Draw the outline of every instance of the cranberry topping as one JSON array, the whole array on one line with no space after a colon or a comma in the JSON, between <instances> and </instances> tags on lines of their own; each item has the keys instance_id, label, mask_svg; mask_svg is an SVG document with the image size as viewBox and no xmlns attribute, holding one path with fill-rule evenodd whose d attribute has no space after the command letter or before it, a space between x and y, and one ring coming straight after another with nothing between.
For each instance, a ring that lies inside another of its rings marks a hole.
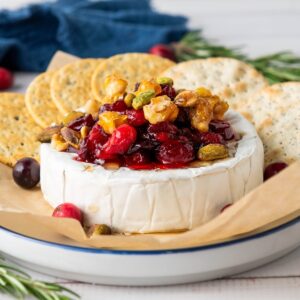
<instances>
[{"instance_id":1,"label":"cranberry topping","mask_svg":"<svg viewBox=\"0 0 300 300\"><path fill-rule=\"evenodd\" d=\"M205 132L201 134L201 140L203 145L212 144L224 144L224 140L222 136L222 135L215 133L209 132Z\"/></svg>"},{"instance_id":2,"label":"cranberry topping","mask_svg":"<svg viewBox=\"0 0 300 300\"><path fill-rule=\"evenodd\" d=\"M150 158L146 151L140 150L142 151L138 151L129 155L125 155L125 164L126 166L137 165L144 165L150 163Z\"/></svg>"},{"instance_id":3,"label":"cranberry topping","mask_svg":"<svg viewBox=\"0 0 300 300\"><path fill-rule=\"evenodd\" d=\"M138 110L132 109L127 109L126 112L127 118L129 125L136 127L143 125L147 123L147 121L144 116L144 113L142 109Z\"/></svg>"},{"instance_id":4,"label":"cranberry topping","mask_svg":"<svg viewBox=\"0 0 300 300\"><path fill-rule=\"evenodd\" d=\"M168 122L160 122L162 123L154 124L150 124L148 127L147 132L151 134L153 134L161 132L165 132L171 134L176 135L179 133L179 129L172 123Z\"/></svg>"},{"instance_id":5,"label":"cranberry topping","mask_svg":"<svg viewBox=\"0 0 300 300\"><path fill-rule=\"evenodd\" d=\"M80 131L83 126L93 127L94 123L95 125L95 121L90 113L88 115L81 117L69 123L67 127L76 131Z\"/></svg>"},{"instance_id":6,"label":"cranberry topping","mask_svg":"<svg viewBox=\"0 0 300 300\"><path fill-rule=\"evenodd\" d=\"M176 96L176 92L174 88L172 86L168 85L164 85L160 86L162 87L162 92L158 95L161 96L159 95L164 95L168 96L171 100L175 100L174 99Z\"/></svg>"},{"instance_id":7,"label":"cranberry topping","mask_svg":"<svg viewBox=\"0 0 300 300\"><path fill-rule=\"evenodd\" d=\"M233 129L229 123L225 121L219 120L214 120L210 122L209 127L212 132L220 134L226 140L231 140L236 137Z\"/></svg>"},{"instance_id":8,"label":"cranberry topping","mask_svg":"<svg viewBox=\"0 0 300 300\"><path fill-rule=\"evenodd\" d=\"M280 172L288 166L286 163L282 162L276 162L267 166L264 171L264 180L266 180Z\"/></svg>"},{"instance_id":9,"label":"cranberry topping","mask_svg":"<svg viewBox=\"0 0 300 300\"><path fill-rule=\"evenodd\" d=\"M114 131L110 137L105 145L103 146L100 157L97 158L106 159L103 157L105 157L117 154L122 154L126 153L135 141L137 136L137 133L135 128L127 124L123 124L116 129Z\"/></svg>"},{"instance_id":10,"label":"cranberry topping","mask_svg":"<svg viewBox=\"0 0 300 300\"><path fill-rule=\"evenodd\" d=\"M192 161L195 157L194 149L192 145L189 143L182 143L178 141L174 140L170 141L172 140L166 142L159 146L156 153L156 157L158 161L164 164L182 163L186 163Z\"/></svg>"},{"instance_id":11,"label":"cranberry topping","mask_svg":"<svg viewBox=\"0 0 300 300\"><path fill-rule=\"evenodd\" d=\"M101 106L99 113L101 113L107 111L125 112L127 110L127 106L125 102L123 100L119 100L111 104L105 104Z\"/></svg>"}]
</instances>

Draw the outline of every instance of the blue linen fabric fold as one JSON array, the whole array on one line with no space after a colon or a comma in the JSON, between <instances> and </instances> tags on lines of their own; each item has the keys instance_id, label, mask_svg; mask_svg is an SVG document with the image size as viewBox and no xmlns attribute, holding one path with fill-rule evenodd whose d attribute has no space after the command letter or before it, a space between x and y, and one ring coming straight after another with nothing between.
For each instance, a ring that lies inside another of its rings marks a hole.
<instances>
[{"instance_id":1,"label":"blue linen fabric fold","mask_svg":"<svg viewBox=\"0 0 300 300\"><path fill-rule=\"evenodd\" d=\"M147 52L150 47L158 43L167 43L179 40L186 31L186 18L179 16L171 16L154 11L149 0L100 0L96 1L80 0L60 0L53 2L48 2L36 5L31 5L15 11L0 10L0 66L4 66L14 70L33 71L39 72L45 70L51 58L56 51L61 50L82 57L107 57L115 54L127 52Z\"/></svg>"}]
</instances>

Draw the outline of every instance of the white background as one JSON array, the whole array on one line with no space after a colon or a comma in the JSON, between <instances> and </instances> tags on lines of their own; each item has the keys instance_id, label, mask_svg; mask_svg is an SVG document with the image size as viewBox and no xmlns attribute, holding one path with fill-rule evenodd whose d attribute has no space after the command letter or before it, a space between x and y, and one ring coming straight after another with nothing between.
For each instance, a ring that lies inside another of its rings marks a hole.
<instances>
[{"instance_id":1,"label":"white background","mask_svg":"<svg viewBox=\"0 0 300 300\"><path fill-rule=\"evenodd\" d=\"M230 46L244 46L245 51L252 56L283 50L292 50L300 55L300 1L294 0L183 0L153 0L154 6L160 11L177 14L184 14L190 18L189 25L194 28L203 28L205 36ZM168 287L136 288L111 287L68 282L64 280L47 277L36 273L32 273L35 277L47 280L52 280L63 283L68 287L78 292L84 300L103 300L110 299L114 300L167 299L180 300L201 299L213 300L218 299L239 300L268 299L279 300L300 299L300 249L288 256L261 268L231 278L195 284ZM14 8L27 2L43 2L38 0L33 1L23 0L0 0L0 8ZM33 78L30 74L22 74L17 77L17 83L24 84L18 88L26 88L26 80ZM0 300L10 299L0 295Z\"/></svg>"}]
</instances>

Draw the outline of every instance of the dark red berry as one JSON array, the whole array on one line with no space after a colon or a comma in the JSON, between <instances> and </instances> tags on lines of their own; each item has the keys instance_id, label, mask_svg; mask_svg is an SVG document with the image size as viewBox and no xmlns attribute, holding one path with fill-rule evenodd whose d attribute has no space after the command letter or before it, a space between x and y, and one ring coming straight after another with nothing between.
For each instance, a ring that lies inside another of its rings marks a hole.
<instances>
[{"instance_id":1,"label":"dark red berry","mask_svg":"<svg viewBox=\"0 0 300 300\"><path fill-rule=\"evenodd\" d=\"M81 211L78 207L71 203L63 203L56 207L52 215L53 217L66 218L72 218L78 220L81 224L83 221L83 215Z\"/></svg>"},{"instance_id":2,"label":"dark red berry","mask_svg":"<svg viewBox=\"0 0 300 300\"><path fill-rule=\"evenodd\" d=\"M156 157L158 161L164 164L182 163L186 163L191 161L194 159L195 155L193 146L189 143L182 143L178 141L174 140L163 143L161 146L159 146L156 153Z\"/></svg>"},{"instance_id":3,"label":"dark red berry","mask_svg":"<svg viewBox=\"0 0 300 300\"><path fill-rule=\"evenodd\" d=\"M176 98L176 93L175 89L171 86L170 85L166 85L162 87L162 93L161 91L160 95L166 95L173 100L174 100L175 96Z\"/></svg>"},{"instance_id":4,"label":"dark red berry","mask_svg":"<svg viewBox=\"0 0 300 300\"><path fill-rule=\"evenodd\" d=\"M138 110L132 109L127 109L126 112L128 123L128 124L133 126L136 127L143 125L147 123L147 121L145 118L144 113L142 109Z\"/></svg>"},{"instance_id":5,"label":"dark red berry","mask_svg":"<svg viewBox=\"0 0 300 300\"><path fill-rule=\"evenodd\" d=\"M288 166L286 163L282 162L276 162L267 166L264 171L264 180L266 180L280 172Z\"/></svg>"},{"instance_id":6,"label":"dark red berry","mask_svg":"<svg viewBox=\"0 0 300 300\"><path fill-rule=\"evenodd\" d=\"M224 139L227 140L231 140L236 137L233 129L229 123L225 121L219 120L214 120L210 122L209 127L212 132L215 133L221 134Z\"/></svg>"},{"instance_id":7,"label":"dark red berry","mask_svg":"<svg viewBox=\"0 0 300 300\"><path fill-rule=\"evenodd\" d=\"M167 58L173 61L176 61L175 54L171 47L168 46L163 44L158 44L154 46L149 50L149 53L166 58Z\"/></svg>"},{"instance_id":8,"label":"dark red berry","mask_svg":"<svg viewBox=\"0 0 300 300\"><path fill-rule=\"evenodd\" d=\"M12 88L13 82L14 80L13 75L10 71L5 68L0 67L0 90L5 90L10 88L11 86Z\"/></svg>"},{"instance_id":9,"label":"dark red berry","mask_svg":"<svg viewBox=\"0 0 300 300\"><path fill-rule=\"evenodd\" d=\"M111 104L106 104L102 105L99 112L101 113L105 111L125 112L127 109L128 108L126 104L123 100L119 100Z\"/></svg>"},{"instance_id":10,"label":"dark red berry","mask_svg":"<svg viewBox=\"0 0 300 300\"><path fill-rule=\"evenodd\" d=\"M136 152L125 156L125 165L128 166L135 165L139 165L143 164L144 165L149 163L150 161L149 155L144 151L138 151Z\"/></svg>"},{"instance_id":11,"label":"dark red berry","mask_svg":"<svg viewBox=\"0 0 300 300\"><path fill-rule=\"evenodd\" d=\"M171 134L176 135L179 133L179 129L173 123L167 122L163 122L155 124L150 124L147 129L148 133L152 134L154 133L165 132Z\"/></svg>"},{"instance_id":12,"label":"dark red berry","mask_svg":"<svg viewBox=\"0 0 300 300\"><path fill-rule=\"evenodd\" d=\"M23 188L30 189L37 185L39 183L40 179L40 165L35 159L27 157L22 159L18 160L13 169L13 178L16 183L17 184Z\"/></svg>"},{"instance_id":13,"label":"dark red berry","mask_svg":"<svg viewBox=\"0 0 300 300\"><path fill-rule=\"evenodd\" d=\"M129 149L134 143L136 139L137 135L137 132L135 128L127 124L124 124L115 129L111 136L103 147L101 153L103 152L103 155L109 155L122 154L126 153Z\"/></svg>"},{"instance_id":14,"label":"dark red berry","mask_svg":"<svg viewBox=\"0 0 300 300\"><path fill-rule=\"evenodd\" d=\"M203 145L212 144L224 144L224 140L222 136L220 134L209 132L205 132L201 134L201 140Z\"/></svg>"},{"instance_id":15,"label":"dark red berry","mask_svg":"<svg viewBox=\"0 0 300 300\"><path fill-rule=\"evenodd\" d=\"M93 118L91 114L88 114L73 121L68 124L67 127L76 131L80 131L83 126L91 127L95 124L95 120Z\"/></svg>"}]
</instances>

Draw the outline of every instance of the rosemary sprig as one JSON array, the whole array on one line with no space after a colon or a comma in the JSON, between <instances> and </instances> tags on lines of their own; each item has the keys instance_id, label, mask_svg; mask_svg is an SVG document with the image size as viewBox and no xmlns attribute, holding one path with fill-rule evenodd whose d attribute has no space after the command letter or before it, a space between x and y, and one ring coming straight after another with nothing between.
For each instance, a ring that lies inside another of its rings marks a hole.
<instances>
[{"instance_id":1,"label":"rosemary sprig","mask_svg":"<svg viewBox=\"0 0 300 300\"><path fill-rule=\"evenodd\" d=\"M0 255L0 293L7 294L17 299L24 299L30 296L36 299L41 300L67 300L78 299L79 295L72 291L58 284L39 281L32 279L29 275L22 271L5 263L4 259Z\"/></svg>"},{"instance_id":2,"label":"rosemary sprig","mask_svg":"<svg viewBox=\"0 0 300 300\"><path fill-rule=\"evenodd\" d=\"M200 58L219 57L226 57L235 58L249 63L262 73L268 79L270 83L274 83L288 81L300 81L300 57L288 51L275 53L270 55L263 56L253 59L248 58L245 54L242 53L240 48L230 48L216 44L206 39L202 36L201 31L193 31L186 34L179 43L173 44L177 61L183 61Z\"/></svg>"}]
</instances>

